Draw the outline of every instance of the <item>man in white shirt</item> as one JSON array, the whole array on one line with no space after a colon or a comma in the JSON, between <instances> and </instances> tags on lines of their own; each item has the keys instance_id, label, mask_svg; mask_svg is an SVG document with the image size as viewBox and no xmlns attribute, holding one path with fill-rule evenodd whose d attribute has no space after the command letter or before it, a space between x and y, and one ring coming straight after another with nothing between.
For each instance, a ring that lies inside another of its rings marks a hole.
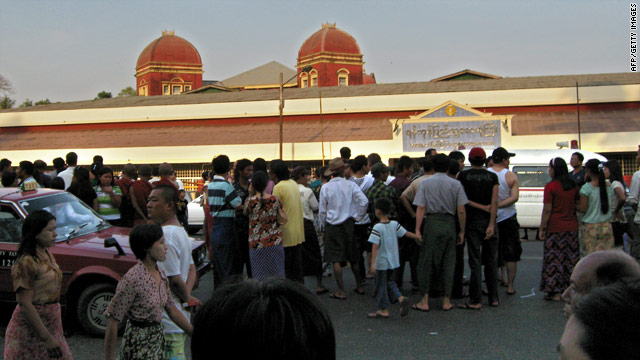
<instances>
[{"instance_id":1,"label":"man in white shirt","mask_svg":"<svg viewBox=\"0 0 640 360\"><path fill-rule=\"evenodd\" d=\"M65 185L65 190L67 190L71 184L75 169L77 165L77 160L78 158L76 152L69 152L66 156L66 161L67 167L64 171L60 172L57 176L63 178Z\"/></svg>"},{"instance_id":2,"label":"man in white shirt","mask_svg":"<svg viewBox=\"0 0 640 360\"><path fill-rule=\"evenodd\" d=\"M196 271L192 256L191 242L183 227L178 221L175 211L175 206L177 199L177 192L171 185L160 184L151 192L147 206L149 218L161 224L163 229L164 237L167 248L167 256L165 261L158 263L159 268L163 270L169 280L172 296L176 305L187 319L191 318L188 311L200 305L200 301L190 295L196 280ZM163 311L163 322L165 337L165 359L185 359L184 346L186 335L181 329L170 320L167 314ZM186 303L186 306L180 305Z\"/></svg>"},{"instance_id":3,"label":"man in white shirt","mask_svg":"<svg viewBox=\"0 0 640 360\"><path fill-rule=\"evenodd\" d=\"M362 288L362 278L358 266L358 259L353 242L354 219L361 217L366 211L368 203L367 197L356 184L344 178L343 174L346 166L341 158L335 158L329 162L328 168L324 175L333 177L330 181L322 186L320 193L318 218L320 226L325 228L324 240L325 244L324 261L332 263L338 291L332 294L332 298L344 300L346 296L344 289L342 270L347 261L351 263L351 267L356 281L356 292L360 294L364 292Z\"/></svg>"}]
</instances>

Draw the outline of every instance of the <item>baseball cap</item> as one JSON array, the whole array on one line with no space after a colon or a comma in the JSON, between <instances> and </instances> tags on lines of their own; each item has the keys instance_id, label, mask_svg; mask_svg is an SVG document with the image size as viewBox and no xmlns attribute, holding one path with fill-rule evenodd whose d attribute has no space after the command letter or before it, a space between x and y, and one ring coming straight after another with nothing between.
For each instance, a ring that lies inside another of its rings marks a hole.
<instances>
[{"instance_id":1,"label":"baseball cap","mask_svg":"<svg viewBox=\"0 0 640 360\"><path fill-rule=\"evenodd\" d=\"M484 150L480 147L475 147L471 149L469 153L469 157L470 159L485 160L486 158L486 154Z\"/></svg>"},{"instance_id":2,"label":"baseball cap","mask_svg":"<svg viewBox=\"0 0 640 360\"><path fill-rule=\"evenodd\" d=\"M492 154L492 158L496 161L502 161L508 158L516 156L516 155L517 154L508 152L505 148L501 147L497 147L499 148L494 149Z\"/></svg>"}]
</instances>

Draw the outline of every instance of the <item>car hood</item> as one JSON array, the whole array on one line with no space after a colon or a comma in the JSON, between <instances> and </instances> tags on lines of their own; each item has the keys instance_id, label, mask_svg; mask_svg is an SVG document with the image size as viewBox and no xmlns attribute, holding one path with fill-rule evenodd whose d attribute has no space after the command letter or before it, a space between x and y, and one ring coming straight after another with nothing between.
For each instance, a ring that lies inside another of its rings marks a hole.
<instances>
[{"instance_id":1,"label":"car hood","mask_svg":"<svg viewBox=\"0 0 640 360\"><path fill-rule=\"evenodd\" d=\"M119 253L115 247L107 248L104 247L104 240L113 237L120 245L126 254L133 256L129 243L129 234L132 229L113 226L111 226L100 231L94 232L73 238L68 241L61 241L56 243L55 246L61 249L65 248L81 250L93 251L117 254ZM189 237L192 244L192 250L203 244L203 241Z\"/></svg>"},{"instance_id":2,"label":"car hood","mask_svg":"<svg viewBox=\"0 0 640 360\"><path fill-rule=\"evenodd\" d=\"M76 237L68 241L61 241L56 243L55 246L59 248L69 248L103 252L117 254L118 252L115 247L109 248L104 248L104 241L108 238L112 238L116 239L124 251L128 255L134 255L130 249L129 238L130 229L126 228L114 227L112 226L99 231Z\"/></svg>"}]
</instances>

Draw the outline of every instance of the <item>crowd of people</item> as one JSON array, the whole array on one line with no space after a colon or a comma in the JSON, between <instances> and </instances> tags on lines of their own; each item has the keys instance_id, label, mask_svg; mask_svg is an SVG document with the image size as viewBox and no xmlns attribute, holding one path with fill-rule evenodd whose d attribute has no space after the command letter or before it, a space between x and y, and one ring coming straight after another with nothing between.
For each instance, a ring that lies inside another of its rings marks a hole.
<instances>
[{"instance_id":1,"label":"crowd of people","mask_svg":"<svg viewBox=\"0 0 640 360\"><path fill-rule=\"evenodd\" d=\"M341 155L315 171L316 179L311 181L312 169L300 165L291 169L282 160L240 159L233 164L225 154L213 158L211 172L205 171L198 191L204 195L205 236L212 265L215 294L204 306L191 294L196 278L187 229L185 190L169 163L160 164L154 172L151 166L126 164L119 178L97 155L89 169L78 165L75 152L54 160L54 170L47 173L44 161L21 161L14 172L8 159L1 159L2 187L51 187L71 192L113 225L131 227L130 246L139 262L122 279L105 313L109 320L105 338L105 358L114 358L119 322L127 322L119 354L121 359L184 359L185 336L193 334L192 349L194 355L213 338L228 345L234 337L267 335L263 345L275 352L276 334L292 338L285 341L309 341L292 330L302 328L318 337L317 346L336 352L333 329L325 309L302 286L307 275L315 278L317 296L330 292L323 282L323 271L330 269L337 285L330 298L347 301L342 270L348 265L355 279L354 294L363 296L365 279L375 279L375 311L367 313L368 318L389 319L391 304L398 302L402 318L411 310L427 312L431 309L430 297L441 297L440 309L480 310L486 304L491 307L500 306L500 285L506 295L514 295L517 268L522 252L516 206L519 196L518 176L508 168L514 154L499 146L488 156L480 146L468 151L469 168L465 168L465 154L456 150L447 155L430 148L418 163L404 155L390 168L376 154L352 156L349 148L340 149ZM640 170L634 175L630 189L624 182L620 165L614 159L603 164L594 159L586 161L578 151L571 156L571 172L563 158L550 158L548 170L551 180L545 187L539 234L544 246L540 287L548 301L565 301L569 319L559 349L561 355L579 352L598 359L594 337L604 336L597 326L612 319L621 319L619 325L635 329L621 313L601 307L616 302L636 312L640 283L635 241L640 235L640 216L633 216L640 189ZM27 217L18 259L12 270L18 305L6 334L5 358L10 359L38 353L65 358L72 356L63 338L59 312L60 271L47 249L55 238L55 217L35 212ZM254 322L267 314L282 317L283 330L257 326ZM224 323L240 332L224 332L226 337L209 336ZM402 289L405 264L409 262L411 289ZM25 327L33 327L36 342L26 347ZM287 349L302 356L309 352L299 343ZM406 291L418 291L421 300L411 305ZM469 279L464 279L464 247L468 253ZM198 310L192 327L189 316ZM271 296L273 303L257 303ZM41 282L44 271L51 282ZM469 299L454 305L451 299Z\"/></svg>"}]
</instances>

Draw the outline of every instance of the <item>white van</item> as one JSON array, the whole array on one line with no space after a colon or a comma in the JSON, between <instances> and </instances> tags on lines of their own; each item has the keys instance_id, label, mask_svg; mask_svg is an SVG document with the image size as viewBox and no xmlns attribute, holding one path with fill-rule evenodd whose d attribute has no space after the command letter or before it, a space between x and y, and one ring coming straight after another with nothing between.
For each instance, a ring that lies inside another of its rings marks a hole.
<instances>
[{"instance_id":1,"label":"white van","mask_svg":"<svg viewBox=\"0 0 640 360\"><path fill-rule=\"evenodd\" d=\"M580 152L584 157L583 165L588 160L593 158L603 161L608 161L602 155L588 151L571 149L537 150L507 149L509 152L517 154L510 159L510 170L514 172L518 177L519 184L520 188L519 199L516 205L518 222L522 228L539 228L543 206L543 193L544 187L551 179L548 173L548 165L551 159L557 157L561 157L566 161L569 171L573 169L569 164L571 156L574 152ZM463 153L468 157L469 150L464 150ZM487 156L491 156L491 151L487 151ZM469 164L468 159L465 163Z\"/></svg>"}]
</instances>

